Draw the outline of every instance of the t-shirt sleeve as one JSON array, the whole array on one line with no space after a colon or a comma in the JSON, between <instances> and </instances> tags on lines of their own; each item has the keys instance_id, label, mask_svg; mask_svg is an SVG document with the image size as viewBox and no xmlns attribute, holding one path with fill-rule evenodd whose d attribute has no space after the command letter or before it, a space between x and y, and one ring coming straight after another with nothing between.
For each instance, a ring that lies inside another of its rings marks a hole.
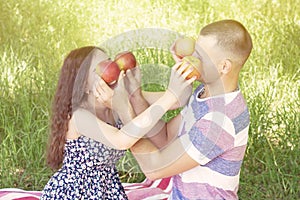
<instances>
[{"instance_id":1,"label":"t-shirt sleeve","mask_svg":"<svg viewBox=\"0 0 300 200\"><path fill-rule=\"evenodd\" d=\"M194 123L187 133L179 137L188 154L196 161L200 164L203 165L207 164L208 162L224 153L227 150L234 146L234 136L235 132L234 127L232 121L228 117L221 113L217 112L210 112Z\"/></svg>"}]
</instances>

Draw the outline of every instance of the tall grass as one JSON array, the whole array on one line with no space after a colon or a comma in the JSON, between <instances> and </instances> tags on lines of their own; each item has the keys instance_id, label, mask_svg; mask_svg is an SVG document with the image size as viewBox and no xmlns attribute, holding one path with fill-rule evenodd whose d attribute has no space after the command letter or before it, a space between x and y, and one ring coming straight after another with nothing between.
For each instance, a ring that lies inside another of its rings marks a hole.
<instances>
[{"instance_id":1,"label":"tall grass","mask_svg":"<svg viewBox=\"0 0 300 200\"><path fill-rule=\"evenodd\" d=\"M82 0L78 1L48 0L20 1L7 0L0 3L0 68L1 72L0 93L1 100L0 109L0 161L0 187L16 187L33 190L41 190L52 173L45 165L44 155L49 125L49 113L59 70L65 55L72 49L86 45L97 45L114 36L129 30L151 27L164 27L196 38L201 27L213 21L228 18L233 18L242 22L251 33L254 44L253 52L241 74L240 85L249 105L251 116L251 124L247 152L241 173L241 181L239 193L241 199L297 199L300 195L299 141L300 107L299 91L300 41L300 2L288 0L241 1L237 0L219 1L190 1L178 0L140 1L136 0L90 1ZM119 164L122 181L141 181L144 175L136 173L138 167L129 152ZM151 59L170 65L172 61L167 55L163 60L155 53ZM147 63L150 58L139 53L139 62ZM177 111L169 113L165 116L168 121ZM153 88L159 90L163 88Z\"/></svg>"}]
</instances>

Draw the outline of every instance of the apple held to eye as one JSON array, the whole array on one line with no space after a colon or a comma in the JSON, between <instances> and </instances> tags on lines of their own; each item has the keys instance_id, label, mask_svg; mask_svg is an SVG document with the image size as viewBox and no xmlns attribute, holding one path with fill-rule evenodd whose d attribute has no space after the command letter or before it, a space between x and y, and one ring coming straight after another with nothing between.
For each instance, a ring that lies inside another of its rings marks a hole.
<instances>
[{"instance_id":1,"label":"apple held to eye","mask_svg":"<svg viewBox=\"0 0 300 200\"><path fill-rule=\"evenodd\" d=\"M115 59L114 61L110 60L105 60L99 63L96 67L96 73L109 85L111 85L115 83L118 79L121 70L127 71L125 70L130 69L136 67L136 59L132 52L126 51L125 51L116 55Z\"/></svg>"},{"instance_id":2,"label":"apple held to eye","mask_svg":"<svg viewBox=\"0 0 300 200\"><path fill-rule=\"evenodd\" d=\"M97 64L96 69L96 73L109 85L111 85L115 83L118 79L120 72L120 70L116 62L115 62L111 60L105 60Z\"/></svg>"},{"instance_id":3,"label":"apple held to eye","mask_svg":"<svg viewBox=\"0 0 300 200\"><path fill-rule=\"evenodd\" d=\"M119 66L120 70L122 70L127 71L125 70L130 69L136 67L136 59L132 52L127 51L123 51L125 52L122 52L116 55L115 60L114 60L117 64Z\"/></svg>"},{"instance_id":4,"label":"apple held to eye","mask_svg":"<svg viewBox=\"0 0 300 200\"><path fill-rule=\"evenodd\" d=\"M183 58L183 57L192 55L195 49L195 40L193 38L187 37L183 37L185 38L180 38L176 40L174 49L175 51L175 53L178 57Z\"/></svg>"},{"instance_id":5,"label":"apple held to eye","mask_svg":"<svg viewBox=\"0 0 300 200\"><path fill-rule=\"evenodd\" d=\"M201 61L197 58L193 56L186 56L183 59L183 61L182 65L187 64L189 65L189 68L186 69L188 69L193 68L193 71L185 78L188 79L189 79L193 77L194 76L198 77L195 79L199 79L200 77L200 72L199 72L201 64Z\"/></svg>"}]
</instances>

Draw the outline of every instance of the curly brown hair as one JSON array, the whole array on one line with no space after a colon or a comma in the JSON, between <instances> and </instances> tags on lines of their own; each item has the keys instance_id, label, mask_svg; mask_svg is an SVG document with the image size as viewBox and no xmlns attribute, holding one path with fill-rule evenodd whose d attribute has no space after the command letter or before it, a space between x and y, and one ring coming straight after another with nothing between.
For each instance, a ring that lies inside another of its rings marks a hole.
<instances>
[{"instance_id":1,"label":"curly brown hair","mask_svg":"<svg viewBox=\"0 0 300 200\"><path fill-rule=\"evenodd\" d=\"M64 147L66 139L66 134L68 130L68 124L73 112L83 103L87 96L85 91L91 62L93 54L93 50L97 49L101 50L100 48L93 46L88 46L76 49L70 52L65 59L63 65L61 69L56 91L54 98L52 107L51 126L48 145L47 150L47 164L54 170L58 169L61 165L63 161L64 151Z\"/></svg>"}]
</instances>

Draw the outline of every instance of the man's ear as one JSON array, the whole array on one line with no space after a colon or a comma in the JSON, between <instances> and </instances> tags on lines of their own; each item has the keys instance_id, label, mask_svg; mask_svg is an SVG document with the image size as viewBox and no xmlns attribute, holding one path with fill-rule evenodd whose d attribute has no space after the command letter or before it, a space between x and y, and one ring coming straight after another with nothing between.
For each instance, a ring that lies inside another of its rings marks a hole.
<instances>
[{"instance_id":1,"label":"man's ear","mask_svg":"<svg viewBox=\"0 0 300 200\"><path fill-rule=\"evenodd\" d=\"M232 69L232 62L228 59L226 59L222 61L221 66L221 73L224 74L228 74Z\"/></svg>"}]
</instances>

